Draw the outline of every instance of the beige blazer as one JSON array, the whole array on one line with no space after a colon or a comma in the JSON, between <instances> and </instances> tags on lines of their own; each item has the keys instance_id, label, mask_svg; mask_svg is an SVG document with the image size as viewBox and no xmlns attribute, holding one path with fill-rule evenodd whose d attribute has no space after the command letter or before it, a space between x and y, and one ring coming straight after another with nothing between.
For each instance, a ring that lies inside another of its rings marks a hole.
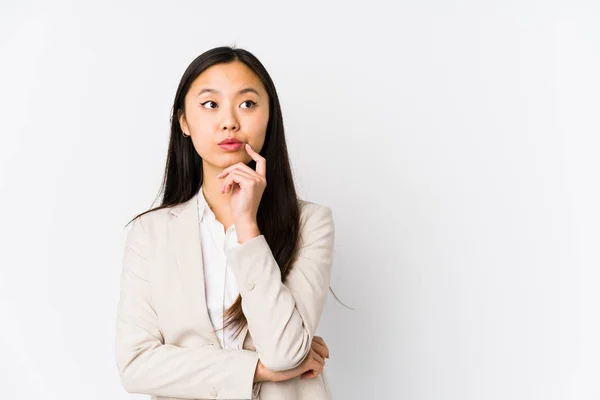
<instances>
[{"instance_id":1,"label":"beige blazer","mask_svg":"<svg viewBox=\"0 0 600 400\"><path fill-rule=\"evenodd\" d=\"M327 298L334 252L334 224L330 207L298 199L301 210L301 248L299 256L285 282L281 282L280 271L263 234L228 250L227 259L234 272L243 301L243 310L249 324L243 333L243 350L223 349L213 329L206 305L203 266L196 200L195 196L188 201L176 206L151 212L134 221L127 235L123 258L120 296L117 313L115 345L116 364L125 390L130 393L149 394L153 400L178 399L256 399L269 400L332 399L325 370L316 378L302 380L298 377L284 382L252 382L258 359L268 368L275 371L287 370L299 365L308 353Z\"/></svg>"}]
</instances>

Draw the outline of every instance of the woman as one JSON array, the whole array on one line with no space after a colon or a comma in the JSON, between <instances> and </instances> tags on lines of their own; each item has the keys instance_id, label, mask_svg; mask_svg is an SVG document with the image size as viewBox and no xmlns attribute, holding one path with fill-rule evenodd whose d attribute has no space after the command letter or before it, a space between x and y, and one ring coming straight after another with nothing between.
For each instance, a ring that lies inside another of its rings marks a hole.
<instances>
[{"instance_id":1,"label":"woman","mask_svg":"<svg viewBox=\"0 0 600 400\"><path fill-rule=\"evenodd\" d=\"M331 208L297 198L289 162L279 101L273 82L262 64L249 51L219 46L204 53L192 62L183 75L176 93L171 118L171 133L163 185L162 204L135 217L126 239L116 333L116 362L124 386L127 392L149 394L154 399L176 398L193 399L331 399L331 394L323 369L329 351L323 339L314 335L322 314L329 287L334 247L334 225Z\"/></svg>"}]
</instances>

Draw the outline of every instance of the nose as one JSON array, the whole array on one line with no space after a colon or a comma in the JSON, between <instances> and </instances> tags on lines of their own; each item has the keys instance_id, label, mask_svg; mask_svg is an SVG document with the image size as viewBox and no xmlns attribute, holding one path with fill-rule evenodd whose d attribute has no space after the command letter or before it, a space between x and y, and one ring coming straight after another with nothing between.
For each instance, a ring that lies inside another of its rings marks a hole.
<instances>
[{"instance_id":1,"label":"nose","mask_svg":"<svg viewBox=\"0 0 600 400\"><path fill-rule=\"evenodd\" d=\"M222 116L221 125L223 131L231 130L232 131L236 131L239 127L239 126L238 122L234 114L234 112L230 111L225 111Z\"/></svg>"}]
</instances>

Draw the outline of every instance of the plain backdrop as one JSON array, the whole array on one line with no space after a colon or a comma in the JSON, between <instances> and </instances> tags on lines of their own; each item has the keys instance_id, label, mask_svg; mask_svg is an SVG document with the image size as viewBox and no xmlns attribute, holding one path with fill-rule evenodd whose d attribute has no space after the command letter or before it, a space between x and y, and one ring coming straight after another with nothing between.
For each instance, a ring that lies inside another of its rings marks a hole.
<instances>
[{"instance_id":1,"label":"plain backdrop","mask_svg":"<svg viewBox=\"0 0 600 400\"><path fill-rule=\"evenodd\" d=\"M253 52L265 65L278 88L296 183L302 198L331 206L336 224L336 248L332 287L347 309L330 296L318 332L330 346L329 379L336 399L479 400L600 400L600 187L600 78L600 6L595 1L454 1L350 2L52 1L2 1L0 7L0 233L0 390L2 399L119 400L148 397L126 394L119 381L113 353L115 323L126 221L150 207L160 187L168 142L170 109L182 72L195 57L214 46L235 45Z\"/></svg>"}]
</instances>

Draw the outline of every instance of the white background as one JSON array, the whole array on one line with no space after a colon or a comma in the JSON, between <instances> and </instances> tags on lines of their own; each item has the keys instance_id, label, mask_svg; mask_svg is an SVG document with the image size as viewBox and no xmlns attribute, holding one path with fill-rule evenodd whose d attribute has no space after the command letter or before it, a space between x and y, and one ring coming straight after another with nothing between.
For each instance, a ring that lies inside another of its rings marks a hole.
<instances>
[{"instance_id":1,"label":"white background","mask_svg":"<svg viewBox=\"0 0 600 400\"><path fill-rule=\"evenodd\" d=\"M600 107L600 6L594 1L464 1L345 2L163 2L3 1L0 10L0 234L0 389L2 399L77 400L147 398L127 394L121 387L112 351L126 221L150 207L160 187L165 160L171 107L179 79L190 61L210 47L235 44L254 53L272 74L281 100L289 148L299 192L303 198L332 206L337 227L333 290L355 312L343 307L330 296L319 331L330 347L329 376L336 399L481 400L600 399L600 252L599 123Z\"/></svg>"}]
</instances>

